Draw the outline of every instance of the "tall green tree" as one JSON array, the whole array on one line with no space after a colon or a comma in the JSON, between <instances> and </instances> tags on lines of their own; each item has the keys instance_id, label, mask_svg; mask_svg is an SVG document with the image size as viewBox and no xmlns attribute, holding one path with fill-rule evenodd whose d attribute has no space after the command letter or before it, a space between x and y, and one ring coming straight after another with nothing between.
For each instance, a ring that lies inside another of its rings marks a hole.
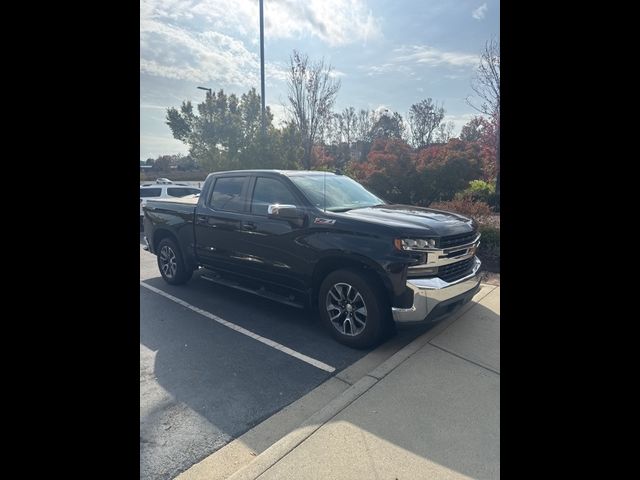
<instances>
[{"instance_id":1,"label":"tall green tree","mask_svg":"<svg viewBox=\"0 0 640 480\"><path fill-rule=\"evenodd\" d=\"M171 107L167 111L166 122L174 137L188 146L190 155L202 166L212 171L246 167L248 163L260 165L260 145L263 140L260 135L261 105L259 93L253 88L239 98L235 94L227 95L222 89L217 92L207 93L205 101L197 105L197 114L189 101L184 101L179 109ZM267 106L265 122L268 133L272 131L273 115Z\"/></svg>"},{"instance_id":2,"label":"tall green tree","mask_svg":"<svg viewBox=\"0 0 640 480\"><path fill-rule=\"evenodd\" d=\"M373 124L369 135L371 140L380 139L403 139L405 128L403 118L398 112L394 112L391 114L387 111L383 111Z\"/></svg>"}]
</instances>

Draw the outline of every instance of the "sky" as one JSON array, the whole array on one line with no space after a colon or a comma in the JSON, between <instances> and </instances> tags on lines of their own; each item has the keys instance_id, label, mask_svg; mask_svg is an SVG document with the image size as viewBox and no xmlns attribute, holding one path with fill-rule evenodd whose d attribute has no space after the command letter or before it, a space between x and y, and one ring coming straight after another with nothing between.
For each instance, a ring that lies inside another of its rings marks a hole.
<instances>
[{"instance_id":1,"label":"sky","mask_svg":"<svg viewBox=\"0 0 640 480\"><path fill-rule=\"evenodd\" d=\"M311 60L325 59L342 85L333 110L340 111L349 106L368 109L386 108L400 113L405 119L411 105L429 97L445 106L445 121L455 122L454 134L476 113L464 100L473 93L470 84L484 44L492 37L499 38L499 0L264 0L266 102L274 114L274 125L285 119L287 65L293 49L308 54ZM187 146L173 138L165 119L167 107L179 107L186 99L196 104L204 100L205 92L196 88L202 86L240 95L253 87L260 93L260 57L258 0L140 0L140 160L188 152Z\"/></svg>"}]
</instances>

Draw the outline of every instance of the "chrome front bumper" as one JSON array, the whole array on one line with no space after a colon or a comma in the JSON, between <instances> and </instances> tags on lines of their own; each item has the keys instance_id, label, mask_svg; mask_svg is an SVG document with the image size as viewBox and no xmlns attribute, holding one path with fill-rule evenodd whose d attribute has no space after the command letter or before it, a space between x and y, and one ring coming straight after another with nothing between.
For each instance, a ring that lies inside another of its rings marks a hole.
<instances>
[{"instance_id":1,"label":"chrome front bumper","mask_svg":"<svg viewBox=\"0 0 640 480\"><path fill-rule=\"evenodd\" d=\"M414 323L428 323L450 312L451 309L470 300L479 287L480 281L479 270L482 262L474 256L474 266L471 274L450 283L438 278L411 279L407 281L407 286L413 290L414 296L413 306L409 308L392 308L393 320L399 324Z\"/></svg>"}]
</instances>

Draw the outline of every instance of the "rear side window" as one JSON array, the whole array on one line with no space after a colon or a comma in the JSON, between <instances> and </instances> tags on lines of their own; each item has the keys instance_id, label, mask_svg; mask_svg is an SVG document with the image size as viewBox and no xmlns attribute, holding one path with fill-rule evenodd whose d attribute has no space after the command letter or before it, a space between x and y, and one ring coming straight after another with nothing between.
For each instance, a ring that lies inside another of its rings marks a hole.
<instances>
[{"instance_id":1,"label":"rear side window","mask_svg":"<svg viewBox=\"0 0 640 480\"><path fill-rule=\"evenodd\" d=\"M143 188L145 189L140 189L140 198L157 197L161 196L161 188Z\"/></svg>"},{"instance_id":2,"label":"rear side window","mask_svg":"<svg viewBox=\"0 0 640 480\"><path fill-rule=\"evenodd\" d=\"M224 177L216 179L211 197L210 206L216 210L238 212L243 211L244 202L242 196L242 191L247 177Z\"/></svg>"},{"instance_id":3,"label":"rear side window","mask_svg":"<svg viewBox=\"0 0 640 480\"><path fill-rule=\"evenodd\" d=\"M182 187L168 187L167 190L168 195L174 197L181 197L193 194L199 193L201 191L200 190L192 188Z\"/></svg>"},{"instance_id":4,"label":"rear side window","mask_svg":"<svg viewBox=\"0 0 640 480\"><path fill-rule=\"evenodd\" d=\"M282 182L276 179L261 177L257 177L251 207L251 212L257 215L267 215L268 205L272 204L295 205L298 203L293 195Z\"/></svg>"}]
</instances>

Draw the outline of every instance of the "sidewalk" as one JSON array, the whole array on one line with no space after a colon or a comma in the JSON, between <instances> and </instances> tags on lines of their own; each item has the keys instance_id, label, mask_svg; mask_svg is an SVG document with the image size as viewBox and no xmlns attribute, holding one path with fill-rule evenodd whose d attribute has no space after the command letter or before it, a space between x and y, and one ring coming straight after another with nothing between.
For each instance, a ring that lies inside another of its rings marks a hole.
<instances>
[{"instance_id":1,"label":"sidewalk","mask_svg":"<svg viewBox=\"0 0 640 480\"><path fill-rule=\"evenodd\" d=\"M230 478L235 479L392 479L498 479L500 472L499 448L500 444L499 417L500 409L500 305L500 287L484 285L473 301L459 313L421 336L355 384L296 430L260 454L253 462Z\"/></svg>"}]
</instances>

